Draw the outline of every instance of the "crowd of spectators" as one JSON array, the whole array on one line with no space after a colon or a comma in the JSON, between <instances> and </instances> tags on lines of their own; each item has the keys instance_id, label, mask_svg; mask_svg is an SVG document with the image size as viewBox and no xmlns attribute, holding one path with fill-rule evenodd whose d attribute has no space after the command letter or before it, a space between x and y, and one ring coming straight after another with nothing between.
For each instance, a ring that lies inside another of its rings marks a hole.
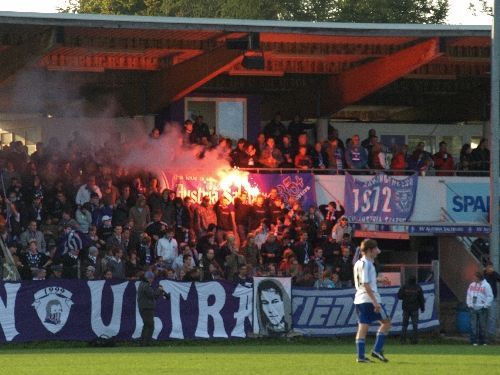
<instances>
[{"instance_id":1,"label":"crowd of spectators","mask_svg":"<svg viewBox=\"0 0 500 375\"><path fill-rule=\"evenodd\" d=\"M210 148L217 144L220 151L232 165L241 168L290 168L300 170L316 169L316 173L324 173L339 174L348 169L352 174L378 170L390 170L395 174L407 174L415 171L422 175L429 173L437 175L480 175L488 172L490 156L486 139L482 139L477 147L472 149L470 144L464 144L459 156L459 160L455 160L447 148L447 143L443 141L439 143L439 150L433 155L425 150L425 142L419 142L414 150L409 150L407 145L393 145L390 149L380 142L375 129L370 129L367 138L362 141L357 133L343 142L339 137L338 130L330 128L328 139L311 144L308 134L303 130L308 127L298 115L286 127L282 121L281 116L278 112L272 121L268 123L258 135L255 143L240 138L233 149L230 139L213 140L207 124L203 122L203 116L198 116L195 122L187 120L184 125L184 142Z\"/></svg>"},{"instance_id":2,"label":"crowd of spectators","mask_svg":"<svg viewBox=\"0 0 500 375\"><path fill-rule=\"evenodd\" d=\"M301 207L299 202L292 200L284 202L274 189L259 196L251 203L244 191L233 203L223 196L213 205L207 196L198 203L189 198L177 197L175 191L160 188L159 180L152 174L144 171L133 173L113 161L114 146L108 143L96 150L75 132L73 139L63 146L54 138L47 145L37 144L37 150L30 157L21 142L14 142L0 153L1 186L0 205L0 234L11 255L2 262L12 261L23 280L42 280L48 278L89 279L136 279L145 271L152 271L161 278L191 281L224 279L248 285L251 276L291 276L296 285L323 287L347 287L352 285L352 265L359 255L351 236L352 229L339 202L331 202L321 206ZM217 152L234 166L253 167L257 166L332 169L382 169L388 167L380 155L383 151L374 130L370 130L369 137L361 142L357 135L343 143L334 131L328 141L310 145L306 134L302 132L300 118L296 118L287 129L277 115L259 136L256 144L241 139L233 150L229 139L218 140ZM455 167L443 141L438 153L432 156L425 152L422 144L409 156L403 147L393 155L391 169L423 170L431 165L438 170L449 171ZM212 147L213 138L200 116L195 122L185 121L181 140L185 147L198 143L203 150ZM460 163L464 169L476 169L480 158L482 168L489 163L484 142L475 150L466 149ZM161 138L160 130L154 129L149 136L153 139Z\"/></svg>"}]
</instances>

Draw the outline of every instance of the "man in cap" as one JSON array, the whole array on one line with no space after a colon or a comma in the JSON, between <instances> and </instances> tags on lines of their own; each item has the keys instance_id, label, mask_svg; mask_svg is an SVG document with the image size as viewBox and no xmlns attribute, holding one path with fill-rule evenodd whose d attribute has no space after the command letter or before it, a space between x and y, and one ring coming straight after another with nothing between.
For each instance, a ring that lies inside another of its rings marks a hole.
<instances>
[{"instance_id":1,"label":"man in cap","mask_svg":"<svg viewBox=\"0 0 500 375\"><path fill-rule=\"evenodd\" d=\"M153 272L147 270L142 278L137 291L137 301L140 315L143 321L143 327L141 335L141 340L143 345L148 346L150 345L152 337L154 331L155 299L162 295L166 296L165 292L160 285L155 291L152 286L155 276Z\"/></svg>"}]
</instances>

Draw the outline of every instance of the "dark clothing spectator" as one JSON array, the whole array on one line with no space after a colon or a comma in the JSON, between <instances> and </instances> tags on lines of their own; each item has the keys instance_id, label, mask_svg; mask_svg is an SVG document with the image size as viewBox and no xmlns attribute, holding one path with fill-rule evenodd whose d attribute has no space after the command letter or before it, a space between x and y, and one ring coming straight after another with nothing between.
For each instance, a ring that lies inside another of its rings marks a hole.
<instances>
[{"instance_id":1,"label":"dark clothing spectator","mask_svg":"<svg viewBox=\"0 0 500 375\"><path fill-rule=\"evenodd\" d=\"M329 168L329 158L327 153L323 150L318 151L315 149L311 152L312 166L313 168L320 169L325 169Z\"/></svg>"},{"instance_id":2,"label":"dark clothing spectator","mask_svg":"<svg viewBox=\"0 0 500 375\"><path fill-rule=\"evenodd\" d=\"M361 146L353 145L347 149L345 155L346 164L348 169L367 169L368 157L367 152L365 148Z\"/></svg>"},{"instance_id":3,"label":"dark clothing spectator","mask_svg":"<svg viewBox=\"0 0 500 375\"><path fill-rule=\"evenodd\" d=\"M264 127L263 131L266 137L267 138L271 137L275 139L277 144L280 145L282 141L283 136L286 134L286 128L284 124L279 120L278 119L274 119Z\"/></svg>"},{"instance_id":4,"label":"dark clothing spectator","mask_svg":"<svg viewBox=\"0 0 500 375\"><path fill-rule=\"evenodd\" d=\"M411 318L413 328L411 341L413 344L417 344L418 320L418 310L425 311L425 301L422 289L416 282L416 280L413 276L408 283L401 287L398 293L398 298L403 301L402 307L403 311L403 319L402 334L400 339L403 344L406 339L407 328L409 323L409 319Z\"/></svg>"},{"instance_id":5,"label":"dark clothing spectator","mask_svg":"<svg viewBox=\"0 0 500 375\"><path fill-rule=\"evenodd\" d=\"M81 275L81 264L80 260L78 256L72 252L68 252L62 257L62 261L63 269L62 277L68 279L79 279Z\"/></svg>"}]
</instances>

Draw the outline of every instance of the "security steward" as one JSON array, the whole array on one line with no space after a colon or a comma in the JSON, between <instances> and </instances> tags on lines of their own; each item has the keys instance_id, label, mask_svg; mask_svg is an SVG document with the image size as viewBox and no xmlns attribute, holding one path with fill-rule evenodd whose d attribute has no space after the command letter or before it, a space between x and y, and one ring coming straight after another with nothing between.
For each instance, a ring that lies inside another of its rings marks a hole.
<instances>
[{"instance_id":1,"label":"security steward","mask_svg":"<svg viewBox=\"0 0 500 375\"><path fill-rule=\"evenodd\" d=\"M154 322L156 298L163 296L165 299L169 297L160 285L156 290L153 289L152 284L155 277L153 272L147 271L139 284L137 297L139 312L143 322L143 327L141 335L141 344L148 347L151 343L152 337L154 330Z\"/></svg>"}]
</instances>

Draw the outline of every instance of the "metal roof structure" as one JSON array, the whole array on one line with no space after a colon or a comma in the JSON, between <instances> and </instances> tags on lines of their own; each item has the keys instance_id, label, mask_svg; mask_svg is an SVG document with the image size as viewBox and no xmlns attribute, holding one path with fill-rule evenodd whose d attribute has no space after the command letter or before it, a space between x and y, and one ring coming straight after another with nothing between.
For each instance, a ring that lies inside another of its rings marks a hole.
<instances>
[{"instance_id":1,"label":"metal roof structure","mask_svg":"<svg viewBox=\"0 0 500 375\"><path fill-rule=\"evenodd\" d=\"M49 14L0 12L0 111L34 111L33 105L11 93L26 91L37 97L37 107L57 108L59 96L92 101L103 95L114 96L125 114L155 113L193 92L260 94L268 109L282 108L284 112L295 110L300 103L304 113L316 116L330 115L352 104L374 105L436 107L443 114L442 108L456 106L459 110L450 110L450 121L476 119L484 112L483 103L488 97L491 45L491 28L487 26L474 26L399 24L363 24L128 16L73 14ZM466 109L462 103L468 103L472 109Z\"/></svg>"},{"instance_id":2,"label":"metal roof structure","mask_svg":"<svg viewBox=\"0 0 500 375\"><path fill-rule=\"evenodd\" d=\"M204 29L231 32L271 32L330 35L345 35L388 36L396 34L400 36L416 36L420 37L431 36L453 37L466 35L487 37L491 37L491 27L479 25L390 24L313 22L261 20L201 18L139 16L59 13L50 14L42 13L0 12L0 24L13 24L84 27L144 29L189 30L197 30Z\"/></svg>"}]
</instances>

